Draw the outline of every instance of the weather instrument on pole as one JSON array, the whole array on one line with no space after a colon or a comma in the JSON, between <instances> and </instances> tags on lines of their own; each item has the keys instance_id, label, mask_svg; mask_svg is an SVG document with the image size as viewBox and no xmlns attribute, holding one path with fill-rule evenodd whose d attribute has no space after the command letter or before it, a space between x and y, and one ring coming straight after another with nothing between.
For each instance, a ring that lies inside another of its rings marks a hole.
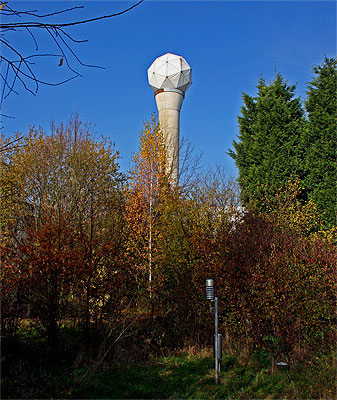
<instances>
[{"instance_id":1,"label":"weather instrument on pole","mask_svg":"<svg viewBox=\"0 0 337 400\"><path fill-rule=\"evenodd\" d=\"M210 303L210 310L212 314L214 312L215 329L214 334L214 348L215 370L215 384L218 384L219 382L220 365L222 357L222 335L218 333L218 297L214 297L214 283L213 279L206 279L206 299L211 301L209 302L214 302L214 308L212 308Z\"/></svg>"}]
</instances>

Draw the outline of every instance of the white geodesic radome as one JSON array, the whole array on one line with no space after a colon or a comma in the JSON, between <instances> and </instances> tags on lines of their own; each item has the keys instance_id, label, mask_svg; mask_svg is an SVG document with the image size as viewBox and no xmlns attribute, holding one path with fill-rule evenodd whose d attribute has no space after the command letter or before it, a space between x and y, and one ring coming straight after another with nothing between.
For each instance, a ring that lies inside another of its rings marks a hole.
<instances>
[{"instance_id":1,"label":"white geodesic radome","mask_svg":"<svg viewBox=\"0 0 337 400\"><path fill-rule=\"evenodd\" d=\"M177 89L186 92L186 91L192 83L191 68L184 58L180 56L168 53L157 58L151 65L148 70L148 80L150 85L154 92L160 89Z\"/></svg>"}]
</instances>

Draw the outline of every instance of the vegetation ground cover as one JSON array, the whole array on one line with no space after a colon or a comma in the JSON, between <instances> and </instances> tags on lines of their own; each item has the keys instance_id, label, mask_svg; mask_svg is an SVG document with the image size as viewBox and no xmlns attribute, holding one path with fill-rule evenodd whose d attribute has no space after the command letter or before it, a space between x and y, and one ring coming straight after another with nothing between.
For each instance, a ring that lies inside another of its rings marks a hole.
<instances>
[{"instance_id":1,"label":"vegetation ground cover","mask_svg":"<svg viewBox=\"0 0 337 400\"><path fill-rule=\"evenodd\" d=\"M214 398L225 399L245 399L249 398L274 399L284 398L295 399L334 399L336 394L334 382L336 366L334 355L316 357L305 362L294 362L288 370L281 367L273 369L271 365L271 357L269 353L260 349L250 354L242 349L240 352L227 349L224 353L221 365L220 383L217 387L214 382L214 360L211 348L198 349L194 347L187 349L166 352L164 355L149 355L142 359L134 353L121 348L119 356L99 362L93 350L80 349L71 355L66 346L56 355L48 352L46 345L38 336L28 334L25 339L12 344L11 353L4 352L2 359L4 367L1 383L3 399L28 398L115 399L210 399Z\"/></svg>"}]
</instances>

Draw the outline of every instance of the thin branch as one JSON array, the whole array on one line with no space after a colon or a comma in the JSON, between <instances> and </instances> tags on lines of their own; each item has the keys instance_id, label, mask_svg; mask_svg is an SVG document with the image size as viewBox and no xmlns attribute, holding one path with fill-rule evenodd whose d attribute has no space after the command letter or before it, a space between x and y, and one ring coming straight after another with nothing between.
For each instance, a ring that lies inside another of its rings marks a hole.
<instances>
[{"instance_id":1,"label":"thin branch","mask_svg":"<svg viewBox=\"0 0 337 400\"><path fill-rule=\"evenodd\" d=\"M4 83L2 90L1 97L0 105L2 104L4 97L5 90L7 82L8 75L9 69L9 64L7 64L6 76L4 78L2 74L0 74L3 79ZM8 86L9 88L9 85Z\"/></svg>"},{"instance_id":2,"label":"thin branch","mask_svg":"<svg viewBox=\"0 0 337 400\"><path fill-rule=\"evenodd\" d=\"M20 82L27 91L34 95L38 92L40 84L51 86L57 86L65 83L82 75L73 67L70 61L74 58L76 63L84 67L97 68L103 68L103 67L91 64L87 64L82 61L71 46L71 43L84 43L88 41L87 39L82 40L76 39L65 30L69 27L81 25L114 17L119 16L128 12L141 4L145 0L140 0L135 4L119 12L96 17L88 19L65 23L53 23L38 21L24 21L24 17L32 17L42 19L64 14L84 8L84 6L76 6L45 14L41 14L36 10L29 10L21 11L15 10L6 4L1 10L1 17L15 17L20 18L20 22L0 23L0 42L3 46L0 58L0 63L7 63L6 72L1 72L0 77L3 83L0 98L0 108L7 97L12 93L18 94L16 87ZM8 32L27 32L33 40L36 53L39 49L39 45L36 35L36 29L41 29L49 35L60 54L48 53L24 55L4 36ZM38 78L32 66L36 64L30 60L38 57L62 57L59 66L61 66L63 62L73 75L69 78L55 83L46 82ZM30 87L29 81L33 81L36 87Z\"/></svg>"},{"instance_id":3,"label":"thin branch","mask_svg":"<svg viewBox=\"0 0 337 400\"><path fill-rule=\"evenodd\" d=\"M37 52L38 50L38 44L34 35L28 27L26 28L29 33L31 36L35 44L35 48Z\"/></svg>"},{"instance_id":4,"label":"thin branch","mask_svg":"<svg viewBox=\"0 0 337 400\"><path fill-rule=\"evenodd\" d=\"M14 65L14 64L2 56L0 57L10 64L11 67L16 71L21 74L25 77L29 79L34 81L34 82L50 86L57 86L70 81L71 80L81 75L77 73L77 75L67 79L66 80L55 83L46 82L38 79L34 76L34 77L28 75L22 71L17 69L19 68ZM35 95L35 93L30 90L25 86L25 88L33 94ZM22 80L20 78L18 75L18 79Z\"/></svg>"},{"instance_id":5,"label":"thin branch","mask_svg":"<svg viewBox=\"0 0 337 400\"><path fill-rule=\"evenodd\" d=\"M120 12L107 15L84 20L67 23L54 24L34 22L4 24L0 24L0 29L5 29L13 27L16 28L20 27L27 28L25 27L32 28L59 28L79 25L97 21L110 18L124 14L141 4L145 0L140 0L139 2Z\"/></svg>"},{"instance_id":6,"label":"thin branch","mask_svg":"<svg viewBox=\"0 0 337 400\"><path fill-rule=\"evenodd\" d=\"M3 151L8 151L13 144L20 141L23 137L24 136L21 136L7 143L3 144L0 145L0 153L5 152ZM12 117L1 114L3 116L4 116L11 118L15 118L13 117Z\"/></svg>"},{"instance_id":7,"label":"thin branch","mask_svg":"<svg viewBox=\"0 0 337 400\"><path fill-rule=\"evenodd\" d=\"M59 31L61 32L71 40L72 42L77 43L84 43L88 42L88 39L83 39L81 40L75 39L70 35L64 31L64 30L60 28Z\"/></svg>"},{"instance_id":8,"label":"thin branch","mask_svg":"<svg viewBox=\"0 0 337 400\"><path fill-rule=\"evenodd\" d=\"M47 31L52 38L55 43L61 52L62 54L62 56L65 61L67 66L72 72L81 76L80 74L71 67L68 61L68 59L62 48L53 33L53 29L47 28L46 29Z\"/></svg>"},{"instance_id":9,"label":"thin branch","mask_svg":"<svg viewBox=\"0 0 337 400\"><path fill-rule=\"evenodd\" d=\"M68 9L60 10L62 11L57 11L50 13L42 15L38 14L35 14L38 10L16 12L16 14L21 14L33 16L39 18L44 18L68 12L79 9L83 9L85 7L83 6L75 6L73 7ZM8 5L7 7L9 8Z\"/></svg>"},{"instance_id":10,"label":"thin branch","mask_svg":"<svg viewBox=\"0 0 337 400\"><path fill-rule=\"evenodd\" d=\"M97 68L105 69L104 67L93 65L91 65L83 63L71 48L65 41L60 34L59 37L60 39L66 47L79 63L80 65L88 67Z\"/></svg>"},{"instance_id":11,"label":"thin branch","mask_svg":"<svg viewBox=\"0 0 337 400\"><path fill-rule=\"evenodd\" d=\"M9 93L16 92L14 93L18 94L14 89L15 81L16 83L17 74L16 72L11 86L7 85L9 89L9 92L5 95L4 99L5 99L11 94ZM3 99L1 99L1 106L3 102ZM7 79L6 77L5 83L7 84ZM10 65L9 63L8 66L8 70L10 66ZM5 84L4 87L6 86ZM20 64L19 65L20 67Z\"/></svg>"},{"instance_id":12,"label":"thin branch","mask_svg":"<svg viewBox=\"0 0 337 400\"><path fill-rule=\"evenodd\" d=\"M37 88L36 89L36 93L38 88L38 87L36 78L34 73L30 67L29 64L21 54L14 48L8 43L4 42L5 41L0 40L0 42L4 43L4 44L18 56L20 60L19 69L18 67L17 71L23 74L20 68L22 62L24 64L30 73L36 83ZM2 57L1 55L1 59L4 59L3 55ZM13 66L13 62L11 62L12 67Z\"/></svg>"},{"instance_id":13,"label":"thin branch","mask_svg":"<svg viewBox=\"0 0 337 400\"><path fill-rule=\"evenodd\" d=\"M62 57L62 55L60 54L54 54L46 53L44 54L40 54L32 55L25 57L26 60L31 58L40 57Z\"/></svg>"},{"instance_id":14,"label":"thin branch","mask_svg":"<svg viewBox=\"0 0 337 400\"><path fill-rule=\"evenodd\" d=\"M0 116L3 117L10 118L11 119L15 119L15 117L13 116L8 115L0 113Z\"/></svg>"}]
</instances>

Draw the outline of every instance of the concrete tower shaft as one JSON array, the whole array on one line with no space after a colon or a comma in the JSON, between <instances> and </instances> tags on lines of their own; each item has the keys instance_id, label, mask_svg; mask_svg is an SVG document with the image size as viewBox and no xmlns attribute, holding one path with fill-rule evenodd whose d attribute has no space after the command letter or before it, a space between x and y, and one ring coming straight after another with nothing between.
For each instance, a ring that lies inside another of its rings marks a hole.
<instances>
[{"instance_id":1,"label":"concrete tower shaft","mask_svg":"<svg viewBox=\"0 0 337 400\"><path fill-rule=\"evenodd\" d=\"M172 178L172 182L176 184L178 183L179 173L179 137L180 115L180 111L184 97L183 92L179 93L178 91L162 91L160 90L155 93L155 97L159 115L159 126L163 134L167 154L166 167L166 173Z\"/></svg>"},{"instance_id":2,"label":"concrete tower shaft","mask_svg":"<svg viewBox=\"0 0 337 400\"><path fill-rule=\"evenodd\" d=\"M171 177L173 184L178 184L179 174L179 139L180 111L186 90L188 89L192 82L191 75L191 68L183 57L169 53L157 58L151 65L148 70L148 77L149 83L155 93L155 97L159 114L159 125L164 137L167 155L166 166L166 173Z\"/></svg>"}]
</instances>

